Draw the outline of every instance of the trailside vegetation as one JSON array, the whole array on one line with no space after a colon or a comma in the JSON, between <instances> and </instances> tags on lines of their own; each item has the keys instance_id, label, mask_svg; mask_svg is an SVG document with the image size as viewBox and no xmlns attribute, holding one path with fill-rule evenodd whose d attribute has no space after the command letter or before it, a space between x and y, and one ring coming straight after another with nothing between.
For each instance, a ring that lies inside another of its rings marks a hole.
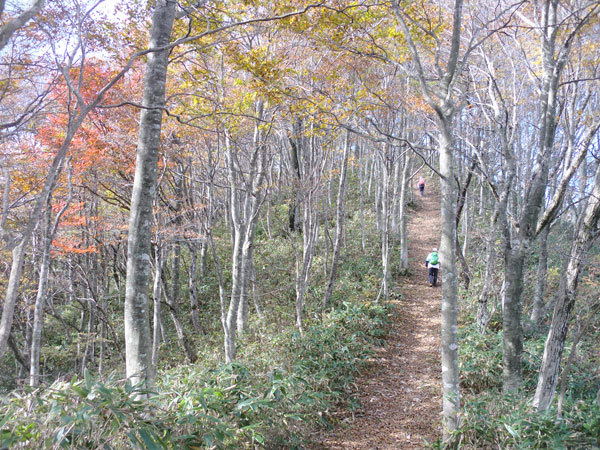
<instances>
[{"instance_id":1,"label":"trailside vegetation","mask_svg":"<svg viewBox=\"0 0 600 450\"><path fill-rule=\"evenodd\" d=\"M0 446L96 448L218 448L304 446L316 428L333 422L332 407L358 408L353 381L397 312L388 307L412 260L425 258L408 252L407 220L415 203L415 180L423 176L440 191L440 238L429 246L441 249L441 418L443 434L434 447L598 447L600 388L599 357L600 115L600 3L596 0L482 0L388 1L132 1L113 6L90 0L37 0L26 10L17 2L0 2L0 299Z\"/></svg>"}]
</instances>

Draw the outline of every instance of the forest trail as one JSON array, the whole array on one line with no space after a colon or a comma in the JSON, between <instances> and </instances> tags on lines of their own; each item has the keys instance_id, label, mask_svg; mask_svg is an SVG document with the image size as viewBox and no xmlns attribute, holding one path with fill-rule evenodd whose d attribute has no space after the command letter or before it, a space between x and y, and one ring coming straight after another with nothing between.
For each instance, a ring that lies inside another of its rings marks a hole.
<instances>
[{"instance_id":1,"label":"forest trail","mask_svg":"<svg viewBox=\"0 0 600 450\"><path fill-rule=\"evenodd\" d=\"M429 182L423 199L416 193L416 208L411 213L408 226L410 276L395 278L394 283L394 292L402 292L401 298L391 300L397 308L397 317L389 334L385 348L379 348L366 370L357 381L361 408L353 415L347 411L339 418L342 424L320 436L316 449L420 449L426 446L425 440L432 444L441 433L441 384L440 337L441 287L429 287L424 261L433 247L439 247L440 233L440 198L438 189Z\"/></svg>"}]
</instances>

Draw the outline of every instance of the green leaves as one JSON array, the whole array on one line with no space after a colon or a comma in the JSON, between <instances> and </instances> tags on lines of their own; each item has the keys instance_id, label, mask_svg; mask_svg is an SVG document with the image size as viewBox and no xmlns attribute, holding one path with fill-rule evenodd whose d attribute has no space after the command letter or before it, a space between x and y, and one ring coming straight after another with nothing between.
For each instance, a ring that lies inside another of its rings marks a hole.
<instances>
[{"instance_id":1,"label":"green leaves","mask_svg":"<svg viewBox=\"0 0 600 450\"><path fill-rule=\"evenodd\" d=\"M73 378L68 382L58 382L35 397L14 395L12 401L0 406L0 446L27 446L67 448L141 448L150 449L237 448L254 445L275 447L291 443L302 444L299 424L326 423L324 412L334 403L352 398L353 379L389 320L387 307L381 305L346 302L325 316L323 322L308 327L304 336L292 332L279 336L280 356L290 363L279 365L267 359L245 364L239 362L223 365L211 370L195 366L183 366L164 373L160 378L159 392L148 392L113 376L104 381L86 372L83 379Z\"/></svg>"}]
</instances>

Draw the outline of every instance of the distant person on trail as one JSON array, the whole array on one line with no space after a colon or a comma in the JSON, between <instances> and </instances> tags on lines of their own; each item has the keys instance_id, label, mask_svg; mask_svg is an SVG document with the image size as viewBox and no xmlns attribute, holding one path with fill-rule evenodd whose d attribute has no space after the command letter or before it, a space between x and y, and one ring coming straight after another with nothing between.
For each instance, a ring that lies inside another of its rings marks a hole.
<instances>
[{"instance_id":1,"label":"distant person on trail","mask_svg":"<svg viewBox=\"0 0 600 450\"><path fill-rule=\"evenodd\" d=\"M433 248L432 252L428 255L426 260L425 265L428 269L429 280L430 286L437 286L437 281L439 266L439 256L437 250L437 248Z\"/></svg>"},{"instance_id":2,"label":"distant person on trail","mask_svg":"<svg viewBox=\"0 0 600 450\"><path fill-rule=\"evenodd\" d=\"M418 180L418 185L420 196L422 197L424 193L425 184L425 180L421 175Z\"/></svg>"}]
</instances>

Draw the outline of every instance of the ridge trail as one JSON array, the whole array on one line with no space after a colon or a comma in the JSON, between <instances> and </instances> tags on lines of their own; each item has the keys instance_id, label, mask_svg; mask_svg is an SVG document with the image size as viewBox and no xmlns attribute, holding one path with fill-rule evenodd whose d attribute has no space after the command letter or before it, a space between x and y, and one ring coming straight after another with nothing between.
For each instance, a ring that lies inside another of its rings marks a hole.
<instances>
[{"instance_id":1,"label":"ridge trail","mask_svg":"<svg viewBox=\"0 0 600 450\"><path fill-rule=\"evenodd\" d=\"M341 424L320 436L318 449L419 449L427 447L425 441L432 443L441 435L441 364L440 360L441 296L441 269L438 279L438 287L429 287L425 265L425 259L433 247L439 247L440 235L440 200L438 188L429 181L423 199L415 191L416 207L411 213L408 225L409 247L409 275L394 280L393 291L402 293L401 298L391 300L397 310L397 318L393 324L386 341L386 348L378 348L366 371L356 380L361 408L353 415L346 411L341 417ZM397 261L392 261L392 266L397 266Z\"/></svg>"}]
</instances>

